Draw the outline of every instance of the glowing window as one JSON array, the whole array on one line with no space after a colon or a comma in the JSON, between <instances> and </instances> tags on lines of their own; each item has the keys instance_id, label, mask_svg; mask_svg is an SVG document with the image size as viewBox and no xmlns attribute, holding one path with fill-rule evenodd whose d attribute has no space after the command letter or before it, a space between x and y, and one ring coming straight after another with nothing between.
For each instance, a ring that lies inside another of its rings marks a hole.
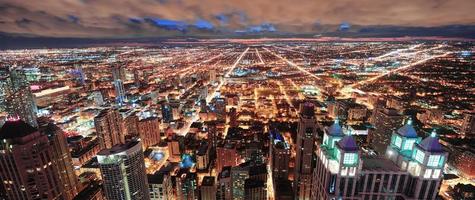
<instances>
[{"instance_id":1,"label":"glowing window","mask_svg":"<svg viewBox=\"0 0 475 200\"><path fill-rule=\"evenodd\" d=\"M394 145L399 148L401 148L401 145L402 141L401 137L397 136L395 138Z\"/></svg>"},{"instance_id":2,"label":"glowing window","mask_svg":"<svg viewBox=\"0 0 475 200\"><path fill-rule=\"evenodd\" d=\"M358 159L358 155L355 153L345 153L344 155L343 164L346 165L352 165L356 164Z\"/></svg>"},{"instance_id":3,"label":"glowing window","mask_svg":"<svg viewBox=\"0 0 475 200\"><path fill-rule=\"evenodd\" d=\"M403 150L411 150L415 142L415 140L409 140L409 139L405 141L404 145Z\"/></svg>"},{"instance_id":4,"label":"glowing window","mask_svg":"<svg viewBox=\"0 0 475 200\"><path fill-rule=\"evenodd\" d=\"M416 158L414 159L420 163L423 163L425 155L424 152L420 151L421 150L416 150L416 153L414 158Z\"/></svg>"},{"instance_id":5,"label":"glowing window","mask_svg":"<svg viewBox=\"0 0 475 200\"><path fill-rule=\"evenodd\" d=\"M440 157L442 156L438 155L430 155L428 161L427 165L433 167L435 167L439 165Z\"/></svg>"},{"instance_id":6,"label":"glowing window","mask_svg":"<svg viewBox=\"0 0 475 200\"><path fill-rule=\"evenodd\" d=\"M432 177L433 178L439 178L441 171L440 169L435 169L433 174Z\"/></svg>"}]
</instances>

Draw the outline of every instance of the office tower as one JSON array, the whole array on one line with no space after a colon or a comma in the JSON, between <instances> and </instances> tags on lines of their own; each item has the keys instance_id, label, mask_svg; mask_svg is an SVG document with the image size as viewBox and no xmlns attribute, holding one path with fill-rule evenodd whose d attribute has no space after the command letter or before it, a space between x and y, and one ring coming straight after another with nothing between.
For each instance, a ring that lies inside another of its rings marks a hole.
<instances>
[{"instance_id":1,"label":"office tower","mask_svg":"<svg viewBox=\"0 0 475 200\"><path fill-rule=\"evenodd\" d=\"M238 127L239 125L238 118L238 114L236 108L234 108L234 107L230 109L229 114L229 123L230 127Z\"/></svg>"},{"instance_id":2,"label":"office tower","mask_svg":"<svg viewBox=\"0 0 475 200\"><path fill-rule=\"evenodd\" d=\"M181 200L193 200L198 198L197 191L198 193L197 186L197 177L196 173L192 172L185 168L181 168L175 175L176 191L176 199Z\"/></svg>"},{"instance_id":3,"label":"office tower","mask_svg":"<svg viewBox=\"0 0 475 200\"><path fill-rule=\"evenodd\" d=\"M25 74L22 69L14 68L10 68L1 74L0 81L0 93L2 93L1 104L3 110L8 114L8 118L15 119L21 119L29 124L34 127L38 127L37 120L37 107L35 101Z\"/></svg>"},{"instance_id":4,"label":"office tower","mask_svg":"<svg viewBox=\"0 0 475 200\"><path fill-rule=\"evenodd\" d=\"M147 175L149 188L150 200L163 200L172 199L172 194L168 192L168 187L171 187L172 183L170 175L167 173L156 173L152 175Z\"/></svg>"},{"instance_id":5,"label":"office tower","mask_svg":"<svg viewBox=\"0 0 475 200\"><path fill-rule=\"evenodd\" d=\"M0 175L1 183L6 192L7 199L12 200L17 200L30 199L34 200L47 199L59 199L63 198L61 183L58 176L58 169L54 160L53 147L51 146L47 136L42 134L35 128L20 119L15 121L7 121L0 130Z\"/></svg>"},{"instance_id":6,"label":"office tower","mask_svg":"<svg viewBox=\"0 0 475 200\"><path fill-rule=\"evenodd\" d=\"M224 99L225 98L213 98L212 103L214 109L213 110L217 115L217 119L220 120L225 120L226 116L226 103Z\"/></svg>"},{"instance_id":7,"label":"office tower","mask_svg":"<svg viewBox=\"0 0 475 200\"><path fill-rule=\"evenodd\" d=\"M201 195L201 200L216 200L216 193L217 187L215 183L215 177L213 176L204 176L200 187Z\"/></svg>"},{"instance_id":8,"label":"office tower","mask_svg":"<svg viewBox=\"0 0 475 200\"><path fill-rule=\"evenodd\" d=\"M461 129L461 135L464 137L471 138L475 137L475 111L467 112L469 111L465 112Z\"/></svg>"},{"instance_id":9,"label":"office tower","mask_svg":"<svg viewBox=\"0 0 475 200\"><path fill-rule=\"evenodd\" d=\"M235 166L239 163L239 159L240 157L234 145L230 143L227 143L223 145L222 144L217 146L216 149L217 156L216 163L216 169L219 173L221 171L223 167L228 166Z\"/></svg>"},{"instance_id":10,"label":"office tower","mask_svg":"<svg viewBox=\"0 0 475 200\"><path fill-rule=\"evenodd\" d=\"M232 199L235 200L244 200L245 198L245 182L249 177L249 170L247 166L236 166L231 168L231 173L232 193Z\"/></svg>"},{"instance_id":11,"label":"office tower","mask_svg":"<svg viewBox=\"0 0 475 200\"><path fill-rule=\"evenodd\" d=\"M210 149L210 147L209 143L205 141L203 141L198 148L196 154L196 162L197 162L196 166L198 170L203 170L207 169L210 161L209 156L211 147Z\"/></svg>"},{"instance_id":12,"label":"office tower","mask_svg":"<svg viewBox=\"0 0 475 200\"><path fill-rule=\"evenodd\" d=\"M173 115L172 109L169 103L168 102L164 102L161 104L162 118L164 123L168 123L172 121L173 121L174 116Z\"/></svg>"},{"instance_id":13,"label":"office tower","mask_svg":"<svg viewBox=\"0 0 475 200\"><path fill-rule=\"evenodd\" d=\"M245 181L245 187L244 185L245 191L245 199L248 200L267 200L267 193L265 181L261 180L248 179L246 180Z\"/></svg>"},{"instance_id":14,"label":"office tower","mask_svg":"<svg viewBox=\"0 0 475 200\"><path fill-rule=\"evenodd\" d=\"M368 142L374 150L380 154L384 154L387 146L389 144L392 131L401 126L405 117L396 110L388 108L375 108L372 115L370 122L374 125L374 129L370 130L368 137Z\"/></svg>"},{"instance_id":15,"label":"office tower","mask_svg":"<svg viewBox=\"0 0 475 200\"><path fill-rule=\"evenodd\" d=\"M270 154L269 152L270 158L270 166L272 170L272 175L274 180L278 179L282 179L287 180L288 178L289 169L290 155L290 147L288 143L287 143L280 133L275 130L271 131L270 148Z\"/></svg>"},{"instance_id":16,"label":"office tower","mask_svg":"<svg viewBox=\"0 0 475 200\"><path fill-rule=\"evenodd\" d=\"M358 146L351 135L344 135L343 131L337 120L333 125L324 129L324 136L323 143L318 150L318 155L316 167L313 176L313 188L312 199L337 199L343 197L343 198L354 199L354 195L356 192L356 180L359 174L359 169L361 168L361 164Z\"/></svg>"},{"instance_id":17,"label":"office tower","mask_svg":"<svg viewBox=\"0 0 475 200\"><path fill-rule=\"evenodd\" d=\"M404 194L407 198L418 199L436 199L443 176L443 171L448 155L443 148L434 130L429 137L427 137L421 141L412 125L410 121L405 125L392 134L391 142L386 151L386 156L391 160L403 171L407 172L409 176L403 186L407 187L403 190Z\"/></svg>"},{"instance_id":18,"label":"office tower","mask_svg":"<svg viewBox=\"0 0 475 200\"><path fill-rule=\"evenodd\" d=\"M125 135L121 127L121 122L122 118L118 111L115 109L108 108L110 109L105 109L100 112L94 119L94 123L97 135L101 149L108 148L108 149L115 145L124 143L125 139Z\"/></svg>"},{"instance_id":19,"label":"office tower","mask_svg":"<svg viewBox=\"0 0 475 200\"><path fill-rule=\"evenodd\" d=\"M126 80L125 71L123 67L121 66L117 66L119 67L115 67L112 69L114 88L115 86L116 99L119 104L124 103L127 99L125 90L123 82Z\"/></svg>"},{"instance_id":20,"label":"office tower","mask_svg":"<svg viewBox=\"0 0 475 200\"><path fill-rule=\"evenodd\" d=\"M142 149L142 145L140 141L130 141L124 144L118 144L106 149L100 151L97 156L104 187L104 192L107 199L122 200L130 199L135 200L149 200L149 193L143 153Z\"/></svg>"},{"instance_id":21,"label":"office tower","mask_svg":"<svg viewBox=\"0 0 475 200\"><path fill-rule=\"evenodd\" d=\"M114 84L116 95L116 99L119 104L123 103L127 100L126 93L124 87L123 81L119 79L115 80L114 79Z\"/></svg>"},{"instance_id":22,"label":"office tower","mask_svg":"<svg viewBox=\"0 0 475 200\"><path fill-rule=\"evenodd\" d=\"M127 112L124 117L124 115L122 115L122 121L121 126L122 124L122 129L127 138L130 138L139 136L139 126L138 128L139 122L139 118L134 111L130 112Z\"/></svg>"},{"instance_id":23,"label":"office tower","mask_svg":"<svg viewBox=\"0 0 475 200\"><path fill-rule=\"evenodd\" d=\"M399 199L404 200L427 199L436 199L443 175L443 169L446 161L447 155L434 132L422 141L410 121L392 134L390 143L384 156L374 156L361 154L356 143L350 134L342 137L342 132L338 130L338 134L332 133L337 129L331 127L326 129L323 142L317 150L317 163L314 171L312 199Z\"/></svg>"},{"instance_id":24,"label":"office tower","mask_svg":"<svg viewBox=\"0 0 475 200\"><path fill-rule=\"evenodd\" d=\"M173 186L173 182L171 172L172 172L178 167L177 164L176 164L168 162L161 167L159 171L156 172L152 175L147 175L148 177L148 181L150 197L150 200L173 200L174 196Z\"/></svg>"},{"instance_id":25,"label":"office tower","mask_svg":"<svg viewBox=\"0 0 475 200\"><path fill-rule=\"evenodd\" d=\"M112 69L112 74L113 80L119 80L117 79L124 81L126 81L126 76L125 69L122 65L118 64L120 65L113 66Z\"/></svg>"},{"instance_id":26,"label":"office tower","mask_svg":"<svg viewBox=\"0 0 475 200\"><path fill-rule=\"evenodd\" d=\"M208 111L208 107L207 104L206 99L201 99L200 102L200 112L206 112Z\"/></svg>"},{"instance_id":27,"label":"office tower","mask_svg":"<svg viewBox=\"0 0 475 200\"><path fill-rule=\"evenodd\" d=\"M47 122L40 124L40 131L45 134L48 138L53 149L53 157L54 164L58 167L57 171L60 183L65 199L72 200L77 193L78 195L78 180L73 170L72 159L66 139L63 131L57 126L48 120Z\"/></svg>"},{"instance_id":28,"label":"office tower","mask_svg":"<svg viewBox=\"0 0 475 200\"><path fill-rule=\"evenodd\" d=\"M142 142L143 148L146 149L151 146L154 145L158 144L160 141L160 119L157 117L148 117L150 118L140 119L138 122L138 133L140 138Z\"/></svg>"},{"instance_id":29,"label":"office tower","mask_svg":"<svg viewBox=\"0 0 475 200\"><path fill-rule=\"evenodd\" d=\"M209 71L209 75L210 83L213 84L216 82L216 70L213 69Z\"/></svg>"},{"instance_id":30,"label":"office tower","mask_svg":"<svg viewBox=\"0 0 475 200\"><path fill-rule=\"evenodd\" d=\"M316 120L314 114L314 104L308 102L301 104L300 113L300 117L298 125L296 147L296 153L294 175L294 192L297 199L301 199L305 200L310 198L311 186L311 179L313 167L312 165L315 146L314 144L316 135Z\"/></svg>"},{"instance_id":31,"label":"office tower","mask_svg":"<svg viewBox=\"0 0 475 200\"><path fill-rule=\"evenodd\" d=\"M200 89L199 99L204 99L206 100L208 96L208 88L206 85L204 86Z\"/></svg>"},{"instance_id":32,"label":"office tower","mask_svg":"<svg viewBox=\"0 0 475 200\"><path fill-rule=\"evenodd\" d=\"M231 167L229 166L225 167L223 167L223 168L219 174L218 179L217 198L219 200L228 200L232 199L232 191L231 172Z\"/></svg>"}]
</instances>

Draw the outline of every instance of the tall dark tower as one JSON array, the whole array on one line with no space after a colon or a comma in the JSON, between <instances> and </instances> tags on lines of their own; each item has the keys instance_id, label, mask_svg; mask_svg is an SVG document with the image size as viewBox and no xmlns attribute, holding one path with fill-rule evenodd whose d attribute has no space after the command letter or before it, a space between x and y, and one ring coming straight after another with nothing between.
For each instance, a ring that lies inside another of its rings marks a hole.
<instances>
[{"instance_id":1,"label":"tall dark tower","mask_svg":"<svg viewBox=\"0 0 475 200\"><path fill-rule=\"evenodd\" d=\"M294 186L293 184L296 199L306 200L310 198L311 192L311 188L312 170L313 156L315 149L316 125L316 120L314 114L314 104L307 102L300 105L300 117L298 127L297 138L296 153L294 175Z\"/></svg>"}]
</instances>

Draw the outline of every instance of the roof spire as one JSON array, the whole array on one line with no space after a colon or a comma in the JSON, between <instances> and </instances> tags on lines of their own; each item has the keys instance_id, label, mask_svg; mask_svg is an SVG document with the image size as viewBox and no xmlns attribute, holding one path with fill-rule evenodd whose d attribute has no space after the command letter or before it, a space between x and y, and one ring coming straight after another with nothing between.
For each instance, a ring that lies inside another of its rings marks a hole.
<instances>
[{"instance_id":1,"label":"roof spire","mask_svg":"<svg viewBox=\"0 0 475 200\"><path fill-rule=\"evenodd\" d=\"M437 137L437 134L436 129L433 129L430 136L433 137Z\"/></svg>"},{"instance_id":2,"label":"roof spire","mask_svg":"<svg viewBox=\"0 0 475 200\"><path fill-rule=\"evenodd\" d=\"M408 125L412 125L413 122L412 117L409 117L409 118L407 122Z\"/></svg>"}]
</instances>

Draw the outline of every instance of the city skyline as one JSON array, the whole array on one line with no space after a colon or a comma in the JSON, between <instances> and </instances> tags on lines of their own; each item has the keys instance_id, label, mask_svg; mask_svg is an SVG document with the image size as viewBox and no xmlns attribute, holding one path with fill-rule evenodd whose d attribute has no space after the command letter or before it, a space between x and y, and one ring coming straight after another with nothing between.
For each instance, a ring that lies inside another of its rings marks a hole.
<instances>
[{"instance_id":1,"label":"city skyline","mask_svg":"<svg viewBox=\"0 0 475 200\"><path fill-rule=\"evenodd\" d=\"M41 2L4 0L0 2L0 151L0 200L312 200L444 200L475 199L475 39L475 1L464 0L442 1L425 0L379 1L268 0L246 1L142 0L134 1L116 0L48 0Z\"/></svg>"}]
</instances>

